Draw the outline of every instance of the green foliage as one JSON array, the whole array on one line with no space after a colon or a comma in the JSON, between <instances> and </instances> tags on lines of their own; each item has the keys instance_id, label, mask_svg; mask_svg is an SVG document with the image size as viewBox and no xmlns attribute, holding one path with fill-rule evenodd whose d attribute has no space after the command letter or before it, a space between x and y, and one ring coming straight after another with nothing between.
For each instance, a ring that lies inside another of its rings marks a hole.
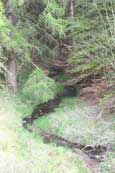
<instances>
[{"instance_id":1,"label":"green foliage","mask_svg":"<svg viewBox=\"0 0 115 173\"><path fill-rule=\"evenodd\" d=\"M59 35L59 37L63 37L61 36L65 35L65 29L67 21L61 18L64 16L64 9L54 0L52 0L48 2L46 7L44 11L40 17L39 21L41 21L41 23L45 25L45 28L47 28L47 26L50 31L54 36Z\"/></svg>"},{"instance_id":2,"label":"green foliage","mask_svg":"<svg viewBox=\"0 0 115 173\"><path fill-rule=\"evenodd\" d=\"M78 8L76 10L76 16L68 28L67 31L69 34L69 38L72 38L74 43L72 52L70 54L68 63L72 65L72 68L69 70L73 73L84 73L91 72L91 71L95 72L101 68L109 65L111 66L113 70L111 70L109 74L110 78L106 77L113 83L115 67L114 64L115 57L114 46L114 21L115 17L113 12L115 8L115 4L113 0L105 1L106 0L98 1L93 1L95 2L87 1L87 4L84 0L79 2ZM107 77L108 75L108 70L107 72ZM112 76L113 73L113 78Z\"/></svg>"},{"instance_id":3,"label":"green foliage","mask_svg":"<svg viewBox=\"0 0 115 173\"><path fill-rule=\"evenodd\" d=\"M72 20L64 18L66 0L62 1L50 0L27 0L11 0L12 5L16 19L15 25L12 25L5 16L4 8L1 0L0 3L0 80L5 77L3 74L7 72L6 66L10 51L14 50L17 60L17 76L19 83L19 87L23 88L21 94L21 98L26 104L22 103L18 96L11 94L7 91L0 91L0 171L3 173L12 173L16 172L29 173L57 173L61 172L70 173L87 173L89 172L83 160L66 149L52 145L44 144L39 134L31 133L27 132L22 126L22 118L30 115L34 107L39 104L46 102L54 97L64 89L60 85L60 84L51 79L39 68L35 69L32 66L33 62L42 66L48 65L51 58L57 58L59 54L59 43L60 39L73 40L73 48L68 61L72 68L69 70L73 73L86 73L92 71L94 72L105 66L112 66L107 76L107 79L114 83L115 79L115 52L114 48L115 40L115 17L114 13L115 9L115 4L114 0L96 0L92 2L91 0L81 0L75 2L75 16ZM39 127L50 132L63 137L71 141L87 145L104 145L108 143L115 145L115 130L113 121L111 122L107 122L102 119L101 121L97 121L89 116L99 112L95 107L90 107L75 99L64 100L56 110L47 117L43 117L35 122L35 126ZM114 163L115 159L114 154L108 153L105 159L105 162L100 164L99 172L105 173L114 172ZM66 80L65 76L60 76L60 81ZM28 61L28 64L24 63ZM109 99L109 97L104 100Z\"/></svg>"},{"instance_id":4,"label":"green foliage","mask_svg":"<svg viewBox=\"0 0 115 173\"><path fill-rule=\"evenodd\" d=\"M30 56L34 54L34 57L38 62L41 58L42 62L42 63L48 59L48 60L54 57L59 56L57 55L56 55L58 51L58 42L57 40L65 35L66 20L63 19L64 11L64 10L60 4L54 0L46 2L45 1L41 1L37 2L36 0L25 3L25 1L19 0L21 1L12 0L11 3L14 9L13 14L14 12L17 22L16 20L15 26L11 24L6 17L4 13L4 8L2 3L0 3L0 46L3 51L0 50L1 57L1 63L0 66L4 74L3 65L4 69L8 69L4 66L6 63L9 56L9 52L13 49L16 55L17 61L17 68L19 65L19 69L24 66L26 67L25 63L27 60L30 64L31 62ZM18 71L18 77L20 73ZM39 12L40 8L42 11ZM37 12L39 13L37 17ZM5 59L2 58L3 57L5 57Z\"/></svg>"},{"instance_id":5,"label":"green foliage","mask_svg":"<svg viewBox=\"0 0 115 173\"><path fill-rule=\"evenodd\" d=\"M0 74L3 74L5 70L4 61L5 61L5 57L3 55L2 43L1 40L4 38L2 37L6 37L6 26L7 28L6 23L4 16L3 15L4 10L2 2L0 1Z\"/></svg>"},{"instance_id":6,"label":"green foliage","mask_svg":"<svg viewBox=\"0 0 115 173\"><path fill-rule=\"evenodd\" d=\"M6 71L5 64L4 66L5 57L4 57L2 52L3 52L2 48L0 46L0 74L2 74Z\"/></svg>"},{"instance_id":7,"label":"green foliage","mask_svg":"<svg viewBox=\"0 0 115 173\"><path fill-rule=\"evenodd\" d=\"M59 85L56 85L56 84L52 79L48 78L44 72L38 68L32 72L32 75L31 73L27 81L28 82L26 82L22 92L24 98L33 105L35 106L35 105L46 102L50 99L52 99L59 91Z\"/></svg>"},{"instance_id":8,"label":"green foliage","mask_svg":"<svg viewBox=\"0 0 115 173\"><path fill-rule=\"evenodd\" d=\"M34 30L34 36L36 32L37 37L32 37L31 43L33 44L33 48L36 49L36 58L37 60L39 55L39 59L41 59L44 64L47 58L48 62L52 60L50 59L56 59L54 58L58 57L59 51L58 43L59 44L58 40L65 37L65 31L67 23L67 20L63 19L64 13L64 9L57 1L53 0L50 1L47 1L46 6L43 11L43 12L39 14L39 17L35 20L35 15L33 15L33 17L32 22L34 19L35 21L34 23L35 25L32 24L36 30L35 32ZM31 22L30 23L31 25Z\"/></svg>"},{"instance_id":9,"label":"green foliage","mask_svg":"<svg viewBox=\"0 0 115 173\"><path fill-rule=\"evenodd\" d=\"M16 54L17 61L18 63L19 59L23 59L23 61L28 60L30 57L30 49L31 45L27 42L26 38L22 31L22 29L18 26L20 25L15 25L15 26L10 23L6 17L4 13L4 7L2 3L0 3L0 73L5 76L6 76L7 72L7 66L6 68L7 61L9 57L9 52L13 50Z\"/></svg>"},{"instance_id":10,"label":"green foliage","mask_svg":"<svg viewBox=\"0 0 115 173\"><path fill-rule=\"evenodd\" d=\"M76 65L76 68L72 69L72 72L84 73L90 71L97 69L100 64L100 63L99 59L93 56L93 53L94 55L95 51L98 51L98 49L94 44L93 46L85 47L83 50L75 49L76 50L72 52L70 56L72 57L69 60L69 64L74 65ZM84 63L84 62L86 62L85 66Z\"/></svg>"},{"instance_id":11,"label":"green foliage","mask_svg":"<svg viewBox=\"0 0 115 173\"><path fill-rule=\"evenodd\" d=\"M3 46L10 50L11 49L13 49L18 52L19 51L21 50L19 49L26 49L30 47L30 44L26 41L21 32L21 31L18 26L13 26L10 22L6 17L3 12L4 10L3 6L1 7L0 8L1 8L0 17L0 34L1 42L2 46Z\"/></svg>"}]
</instances>

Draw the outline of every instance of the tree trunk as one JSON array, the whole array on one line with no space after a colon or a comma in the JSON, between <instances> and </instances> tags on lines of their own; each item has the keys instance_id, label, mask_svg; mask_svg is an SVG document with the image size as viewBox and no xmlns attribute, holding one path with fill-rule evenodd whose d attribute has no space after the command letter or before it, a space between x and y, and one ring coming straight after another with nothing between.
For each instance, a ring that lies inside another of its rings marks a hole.
<instances>
[{"instance_id":1,"label":"tree trunk","mask_svg":"<svg viewBox=\"0 0 115 173\"><path fill-rule=\"evenodd\" d=\"M16 74L16 59L13 52L12 51L12 56L11 54L8 60L8 66L7 81L9 89L13 90L13 92L16 92L17 91L17 87Z\"/></svg>"},{"instance_id":2,"label":"tree trunk","mask_svg":"<svg viewBox=\"0 0 115 173\"><path fill-rule=\"evenodd\" d=\"M9 52L8 57L8 64L7 62L8 69L7 80L8 86L12 91L16 92L17 91L17 87L16 72L16 56L14 50L13 50ZM3 0L5 9L5 12L6 16L12 25L15 25L16 21L16 18L14 14L14 10L11 3L11 0ZM11 36L12 38L12 34L11 32Z\"/></svg>"},{"instance_id":3,"label":"tree trunk","mask_svg":"<svg viewBox=\"0 0 115 173\"><path fill-rule=\"evenodd\" d=\"M74 0L68 0L67 5L67 16L69 17L73 17L74 15Z\"/></svg>"}]
</instances>

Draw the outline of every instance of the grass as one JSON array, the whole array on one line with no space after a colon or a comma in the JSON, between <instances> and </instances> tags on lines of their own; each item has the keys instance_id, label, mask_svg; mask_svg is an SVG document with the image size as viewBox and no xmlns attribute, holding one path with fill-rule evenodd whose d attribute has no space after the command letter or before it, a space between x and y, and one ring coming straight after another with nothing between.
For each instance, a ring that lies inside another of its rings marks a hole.
<instances>
[{"instance_id":1,"label":"grass","mask_svg":"<svg viewBox=\"0 0 115 173\"><path fill-rule=\"evenodd\" d=\"M90 171L87 167L81 155L73 153L71 150L63 147L58 147L54 144L45 144L42 139L38 134L34 133L30 133L22 127L22 118L30 114L32 110L32 108L26 104L22 103L18 96L14 96L5 91L0 91L0 172L3 173L59 173L65 172L66 173L90 173ZM107 143L113 143L114 147L114 134L115 130L114 128L114 124L110 122L106 122L103 120L96 122L92 115L97 111L95 107L88 107L86 104L75 98L71 98L67 99L64 99L58 108L55 109L55 111L46 117L41 118L35 122L36 126L63 137L69 139L69 140L82 143L86 145L95 145ZM114 148L107 153L104 161L98 167L98 172L103 173L114 173L115 171L114 163L115 159Z\"/></svg>"},{"instance_id":2,"label":"grass","mask_svg":"<svg viewBox=\"0 0 115 173\"><path fill-rule=\"evenodd\" d=\"M47 116L39 118L35 123L35 126L43 129L47 131L62 137L71 141L74 142L80 143L86 145L103 145L109 143L113 143L115 142L114 140L115 136L114 132L111 128L110 123L103 120L96 121L95 117L95 113L97 108L93 107L89 107L75 98L72 98L68 99L64 99L58 108L54 112Z\"/></svg>"},{"instance_id":3,"label":"grass","mask_svg":"<svg viewBox=\"0 0 115 173\"><path fill-rule=\"evenodd\" d=\"M61 172L70 173L89 173L89 171L85 164L85 162L80 157L73 153L68 149L62 147L58 147L53 144L44 144L41 137L40 136L33 133L30 133L23 128L22 125L22 117L26 116L32 112L31 107L21 102L21 100L16 96L14 96L5 91L0 91L0 172L3 173L58 173L63 173Z\"/></svg>"},{"instance_id":4,"label":"grass","mask_svg":"<svg viewBox=\"0 0 115 173\"><path fill-rule=\"evenodd\" d=\"M69 99L64 99L58 108L54 112L47 116L41 118L35 122L35 126L42 128L49 132L65 138L73 142L79 142L86 145L98 145L111 144L113 147L109 149L105 156L104 161L100 163L97 167L97 172L102 173L114 173L115 171L115 151L114 147L115 143L115 134L114 119L110 119L109 121L105 121L104 119L99 119L99 121L95 121L95 114L97 110L97 107L94 107L88 106L79 100L75 98L71 98Z\"/></svg>"},{"instance_id":5,"label":"grass","mask_svg":"<svg viewBox=\"0 0 115 173\"><path fill-rule=\"evenodd\" d=\"M114 152L108 152L106 155L104 162L101 163L99 168L98 169L99 172L104 173L114 173L115 171L115 152L114 154L115 150Z\"/></svg>"}]
</instances>

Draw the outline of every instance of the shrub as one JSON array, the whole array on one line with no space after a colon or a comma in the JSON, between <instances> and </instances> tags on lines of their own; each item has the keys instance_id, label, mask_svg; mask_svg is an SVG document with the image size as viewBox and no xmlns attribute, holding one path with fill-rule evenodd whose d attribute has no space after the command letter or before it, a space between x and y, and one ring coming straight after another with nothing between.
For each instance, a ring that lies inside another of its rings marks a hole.
<instances>
[{"instance_id":1,"label":"shrub","mask_svg":"<svg viewBox=\"0 0 115 173\"><path fill-rule=\"evenodd\" d=\"M31 73L33 74L30 74L28 79L25 84L23 90L22 89L23 98L34 106L41 103L47 102L48 100L53 98L56 94L60 92L61 86L60 88L58 83L57 85L53 80L46 76L46 75L43 71L38 68Z\"/></svg>"}]
</instances>

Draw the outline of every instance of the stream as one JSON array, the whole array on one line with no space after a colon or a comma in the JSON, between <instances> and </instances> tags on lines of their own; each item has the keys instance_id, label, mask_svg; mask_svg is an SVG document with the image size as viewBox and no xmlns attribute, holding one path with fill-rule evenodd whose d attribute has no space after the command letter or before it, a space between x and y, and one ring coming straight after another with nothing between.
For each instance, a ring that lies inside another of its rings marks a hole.
<instances>
[{"instance_id":1,"label":"stream","mask_svg":"<svg viewBox=\"0 0 115 173\"><path fill-rule=\"evenodd\" d=\"M83 158L90 169L94 169L102 160L103 162L103 156L106 152L107 150L107 146L100 146L102 145L94 146L86 146L79 143L75 143L59 136L49 133L40 128L34 127L34 122L37 118L38 119L43 116L47 116L54 111L56 107L60 104L61 100L64 97L58 96L53 99L50 100L46 103L41 104L35 107L35 108L30 116L24 118L23 121L23 127L29 131L29 132L33 132L37 133L42 136L44 143L53 143L57 145L58 146L62 146L68 148L72 150L72 152L76 153L76 150L80 149L81 154L80 154Z\"/></svg>"}]
</instances>

